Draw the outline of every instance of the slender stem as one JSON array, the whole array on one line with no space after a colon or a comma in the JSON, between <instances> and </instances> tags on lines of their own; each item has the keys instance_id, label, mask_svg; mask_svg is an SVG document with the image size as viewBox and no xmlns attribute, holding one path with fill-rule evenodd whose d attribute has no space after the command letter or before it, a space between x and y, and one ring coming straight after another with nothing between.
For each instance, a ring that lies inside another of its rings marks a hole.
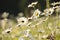
<instances>
[{"instance_id":1,"label":"slender stem","mask_svg":"<svg viewBox=\"0 0 60 40\"><path fill-rule=\"evenodd\" d=\"M47 8L51 7L49 5L49 0L46 0L46 8Z\"/></svg>"},{"instance_id":2,"label":"slender stem","mask_svg":"<svg viewBox=\"0 0 60 40\"><path fill-rule=\"evenodd\" d=\"M46 8L49 8L51 6L49 4L49 0L46 0ZM48 20L47 21L47 25L48 27L48 23L50 19ZM47 16L48 18L50 17L48 16Z\"/></svg>"},{"instance_id":3,"label":"slender stem","mask_svg":"<svg viewBox=\"0 0 60 40\"><path fill-rule=\"evenodd\" d=\"M56 13L57 21L58 21L57 25L58 27L59 21L58 10L56 8Z\"/></svg>"}]
</instances>

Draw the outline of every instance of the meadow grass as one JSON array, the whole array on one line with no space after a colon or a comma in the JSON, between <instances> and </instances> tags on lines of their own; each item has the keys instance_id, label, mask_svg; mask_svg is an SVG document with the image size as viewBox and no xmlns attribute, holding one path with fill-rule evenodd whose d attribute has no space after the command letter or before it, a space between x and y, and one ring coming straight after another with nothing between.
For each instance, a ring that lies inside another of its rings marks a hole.
<instances>
[{"instance_id":1,"label":"meadow grass","mask_svg":"<svg viewBox=\"0 0 60 40\"><path fill-rule=\"evenodd\" d=\"M40 37L44 35L50 35L51 34L51 32L54 32L55 31L55 34L54 34L54 40L60 40L60 33L59 33L60 32L60 28L56 28L56 27L60 27L60 18L59 18L59 23L58 23L58 19L54 17L53 16L49 17L49 19L47 21L43 22L41 24L38 25L35 25L36 23L38 23L39 21L37 22L37 21L32 21L32 24L31 25L26 27L26 26L21 27L19 26L19 27L17 27L15 26L16 23L13 23L12 32L11 33L5 34L5 35L1 34L2 31L4 30L0 28L0 40L18 40L19 39L19 37L24 36L24 34L19 32L23 32L24 30L30 29L30 33L32 35L32 38L35 38L33 40L49 40L45 38L42 38L41 39L39 38L40 35ZM25 40L32 40L29 37L24 37ZM38 30L43 30L44 32L41 33L41 32L38 32ZM11 35L16 35L17 36L12 38ZM31 27L32 25L35 25L35 27ZM50 26L50 29L49 29L49 26ZM48 23L47 22L48 21ZM13 22L13 21L12 21ZM58 25L57 25L58 24Z\"/></svg>"}]
</instances>

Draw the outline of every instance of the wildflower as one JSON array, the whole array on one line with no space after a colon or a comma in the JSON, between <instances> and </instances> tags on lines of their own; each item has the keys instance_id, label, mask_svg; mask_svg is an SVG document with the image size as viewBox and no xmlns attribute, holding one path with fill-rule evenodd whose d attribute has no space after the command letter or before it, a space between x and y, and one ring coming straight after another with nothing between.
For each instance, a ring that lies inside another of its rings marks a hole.
<instances>
[{"instance_id":1,"label":"wildflower","mask_svg":"<svg viewBox=\"0 0 60 40\"><path fill-rule=\"evenodd\" d=\"M32 5L35 5L39 2L32 2Z\"/></svg>"},{"instance_id":2,"label":"wildflower","mask_svg":"<svg viewBox=\"0 0 60 40\"><path fill-rule=\"evenodd\" d=\"M18 19L17 18L18 24L22 26L22 25L26 25L28 23L28 19L24 17L19 18Z\"/></svg>"},{"instance_id":3,"label":"wildflower","mask_svg":"<svg viewBox=\"0 0 60 40\"><path fill-rule=\"evenodd\" d=\"M10 28L5 30L1 33L3 34L10 33L12 28Z\"/></svg>"},{"instance_id":4,"label":"wildflower","mask_svg":"<svg viewBox=\"0 0 60 40\"><path fill-rule=\"evenodd\" d=\"M37 9L33 12L35 13L31 16L34 18L38 18L41 12L39 9Z\"/></svg>"},{"instance_id":5,"label":"wildflower","mask_svg":"<svg viewBox=\"0 0 60 40\"><path fill-rule=\"evenodd\" d=\"M2 15L3 18L7 18L9 14L10 13L4 12Z\"/></svg>"},{"instance_id":6,"label":"wildflower","mask_svg":"<svg viewBox=\"0 0 60 40\"><path fill-rule=\"evenodd\" d=\"M47 38L49 36L47 35L43 35L42 38Z\"/></svg>"},{"instance_id":7,"label":"wildflower","mask_svg":"<svg viewBox=\"0 0 60 40\"><path fill-rule=\"evenodd\" d=\"M24 15L21 11L19 14L18 12L18 16L21 17Z\"/></svg>"},{"instance_id":8,"label":"wildflower","mask_svg":"<svg viewBox=\"0 0 60 40\"><path fill-rule=\"evenodd\" d=\"M51 5L56 6L54 5L60 4L60 2L53 2L55 3L51 3Z\"/></svg>"},{"instance_id":9,"label":"wildflower","mask_svg":"<svg viewBox=\"0 0 60 40\"><path fill-rule=\"evenodd\" d=\"M33 17L29 17L28 20L31 20L32 18Z\"/></svg>"},{"instance_id":10,"label":"wildflower","mask_svg":"<svg viewBox=\"0 0 60 40\"><path fill-rule=\"evenodd\" d=\"M34 2L30 4L29 3L28 7L33 7L39 2Z\"/></svg>"},{"instance_id":11,"label":"wildflower","mask_svg":"<svg viewBox=\"0 0 60 40\"><path fill-rule=\"evenodd\" d=\"M54 8L48 8L50 9L45 9L44 11L46 16L50 15L54 12Z\"/></svg>"},{"instance_id":12,"label":"wildflower","mask_svg":"<svg viewBox=\"0 0 60 40\"><path fill-rule=\"evenodd\" d=\"M7 21L9 21L7 19L3 19L2 21L1 19L1 25L2 29L5 29Z\"/></svg>"},{"instance_id":13,"label":"wildflower","mask_svg":"<svg viewBox=\"0 0 60 40\"><path fill-rule=\"evenodd\" d=\"M57 6L53 7L53 9L59 9L60 7L60 6Z\"/></svg>"},{"instance_id":14,"label":"wildflower","mask_svg":"<svg viewBox=\"0 0 60 40\"><path fill-rule=\"evenodd\" d=\"M35 7L31 5L33 4L29 4L28 7Z\"/></svg>"}]
</instances>

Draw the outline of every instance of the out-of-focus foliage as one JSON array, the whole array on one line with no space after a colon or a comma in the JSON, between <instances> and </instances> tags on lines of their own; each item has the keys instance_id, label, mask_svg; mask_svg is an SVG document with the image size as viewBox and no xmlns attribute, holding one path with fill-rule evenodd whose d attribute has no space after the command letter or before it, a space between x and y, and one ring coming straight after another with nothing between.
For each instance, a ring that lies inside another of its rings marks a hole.
<instances>
[{"instance_id":1,"label":"out-of-focus foliage","mask_svg":"<svg viewBox=\"0 0 60 40\"><path fill-rule=\"evenodd\" d=\"M39 1L33 2L27 5L27 7L25 9L23 8L22 7L20 9L24 9L24 12L20 12L18 13L18 16L15 17L9 14L7 14L7 12L3 12L3 14L1 15L2 18L0 19L0 40L60 40L60 16L59 13L60 13L60 2L55 2L55 3L49 3L49 0L46 0L46 6L47 8L45 8L43 11L39 9L39 7L37 7L37 4L38 6L41 6L39 5ZM23 5L20 5L23 6L24 5L24 3L26 3L26 1L28 1L28 0L26 0L24 1L22 0L21 2L24 2ZM31 13L30 17L29 17L29 13ZM50 5L52 5L52 7ZM55 16L54 14L56 14ZM8 18L9 16L10 18ZM30 10L29 10L30 7ZM24 16L24 15L26 15ZM45 0L44 0L45 1ZM53 5L52 4L53 4ZM55 12L55 13L54 13ZM54 14L53 14L54 13Z\"/></svg>"}]
</instances>

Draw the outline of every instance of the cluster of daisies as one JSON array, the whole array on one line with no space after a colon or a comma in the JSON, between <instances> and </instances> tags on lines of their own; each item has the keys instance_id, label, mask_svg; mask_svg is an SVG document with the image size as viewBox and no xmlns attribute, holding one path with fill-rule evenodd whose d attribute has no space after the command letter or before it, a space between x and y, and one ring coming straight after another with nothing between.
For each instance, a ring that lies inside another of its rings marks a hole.
<instances>
[{"instance_id":1,"label":"cluster of daisies","mask_svg":"<svg viewBox=\"0 0 60 40\"><path fill-rule=\"evenodd\" d=\"M52 15L55 10L55 9L59 9L60 8L60 6L55 6L50 8L45 9L43 12L38 9L34 10L33 15L30 17L27 18L26 17L18 17L16 19L17 20L17 24L15 24L15 26L13 25L13 22L11 22L11 20L7 19L7 16L10 14L5 12L3 13L2 17L4 18L3 20L0 21L1 22L1 25L3 29L3 31L2 31L2 35L7 35L9 33L9 34L13 39L14 37L19 37L19 39L18 40L25 40L25 38L29 38L29 40L37 40L35 38L39 37L38 40L41 40L41 37L43 40L45 38L49 39L49 40L54 40L54 33L55 33L55 29L54 32L51 32L51 34L50 35L48 35L45 33L45 30L39 29L39 26L37 30L34 29L37 28L37 26L42 25L42 23L48 20L49 16ZM34 2L28 5L29 8L32 7L35 8L36 5L37 5L38 2ZM34 38L33 35L32 35L34 33L32 32L32 34L31 34L31 31L37 31L37 32L35 32L35 35L34 36L36 37ZM44 35L41 35L39 34L39 36L36 34L37 32L42 33L42 34L45 33ZM48 28L51 30L52 28L50 27L52 25L51 23L50 24L48 24L49 27ZM56 5L56 4L60 4L60 2L54 3L51 4L52 6L53 4ZM19 14L19 16L23 16L23 14L22 13ZM7 27L8 26L8 28L6 27L6 25L8 23ZM44 15L44 17L40 17ZM22 30L18 32L18 30ZM23 34L22 36L21 34ZM20 14L22 14L20 15ZM24 27L26 27L24 28ZM21 28L23 28L21 29ZM24 29L26 29L24 30ZM12 31L12 30L14 30ZM13 31L15 31L13 32ZM12 34L12 33L14 33ZM10 22L9 22L10 21ZM14 27L13 26L14 26ZM6 29L5 28L6 28ZM38 30L38 31L37 30ZM16 34L15 33L16 33Z\"/></svg>"}]
</instances>

